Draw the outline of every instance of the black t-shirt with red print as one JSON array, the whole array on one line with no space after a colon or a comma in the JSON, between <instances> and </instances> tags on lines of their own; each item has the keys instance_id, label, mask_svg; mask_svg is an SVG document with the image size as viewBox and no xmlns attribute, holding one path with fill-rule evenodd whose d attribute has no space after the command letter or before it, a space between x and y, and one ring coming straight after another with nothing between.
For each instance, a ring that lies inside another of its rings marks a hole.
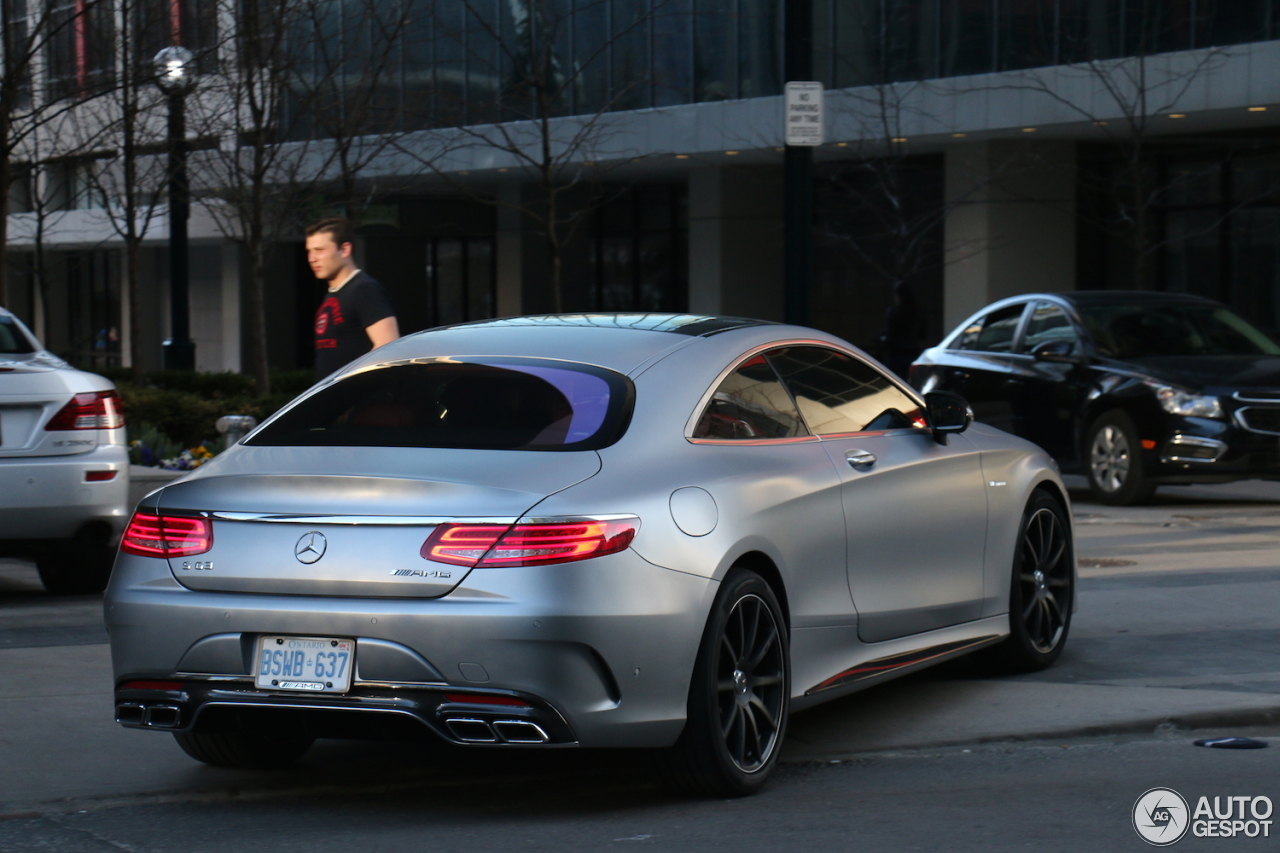
<instances>
[{"instance_id":1,"label":"black t-shirt with red print","mask_svg":"<svg viewBox=\"0 0 1280 853\"><path fill-rule=\"evenodd\" d=\"M389 297L384 287L370 275L360 270L336 292L328 293L316 312L315 325L316 369L318 377L323 378L372 349L372 343L366 331L367 327L394 315Z\"/></svg>"}]
</instances>

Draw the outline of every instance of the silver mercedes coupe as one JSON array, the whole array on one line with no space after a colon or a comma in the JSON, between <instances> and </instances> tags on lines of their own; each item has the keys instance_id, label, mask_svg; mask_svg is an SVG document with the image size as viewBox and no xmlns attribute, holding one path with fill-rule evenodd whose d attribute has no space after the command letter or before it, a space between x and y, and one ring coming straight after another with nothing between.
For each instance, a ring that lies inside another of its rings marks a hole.
<instances>
[{"instance_id":1,"label":"silver mercedes coupe","mask_svg":"<svg viewBox=\"0 0 1280 853\"><path fill-rule=\"evenodd\" d=\"M1049 456L1025 440L973 423L966 402L950 393L921 396L873 360L840 339L811 329L736 318L682 315L590 314L500 319L424 331L378 349L316 385L210 464L143 499L126 528L104 603L114 662L116 720L127 727L171 732L188 755L213 765L268 766L296 761L318 737L390 738L432 735L458 746L499 748L652 747L668 782L706 796L757 791L776 764L789 713L973 651L1009 672L1045 668L1063 649L1074 605L1075 567L1067 494Z\"/></svg>"}]
</instances>

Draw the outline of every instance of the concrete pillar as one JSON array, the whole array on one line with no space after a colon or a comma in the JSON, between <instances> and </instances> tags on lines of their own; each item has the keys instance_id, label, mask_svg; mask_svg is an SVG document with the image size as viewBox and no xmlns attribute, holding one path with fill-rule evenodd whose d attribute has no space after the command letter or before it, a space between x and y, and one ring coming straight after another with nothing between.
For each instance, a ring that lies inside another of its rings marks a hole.
<instances>
[{"instance_id":1,"label":"concrete pillar","mask_svg":"<svg viewBox=\"0 0 1280 853\"><path fill-rule=\"evenodd\" d=\"M222 334L221 370L238 372L242 370L241 311L242 266L239 243L226 239L221 245L221 312Z\"/></svg>"},{"instance_id":2,"label":"concrete pillar","mask_svg":"<svg viewBox=\"0 0 1280 853\"><path fill-rule=\"evenodd\" d=\"M769 320L783 320L783 188L781 167L709 167L692 171L689 176L689 309L691 313L736 315Z\"/></svg>"},{"instance_id":3,"label":"concrete pillar","mask_svg":"<svg viewBox=\"0 0 1280 853\"><path fill-rule=\"evenodd\" d=\"M224 285L220 246L194 243L189 249L191 270L189 283L190 293L191 337L196 347L196 369L201 372L215 372L224 370L224 338L225 316L223 312L225 301L223 293Z\"/></svg>"},{"instance_id":4,"label":"concrete pillar","mask_svg":"<svg viewBox=\"0 0 1280 853\"><path fill-rule=\"evenodd\" d=\"M517 207L522 201L522 186L517 182L511 181L499 186L495 194L498 201L496 212L495 270L496 282L496 313L498 317L515 316L522 314L523 263L525 254L524 247L526 236L522 227L523 215Z\"/></svg>"},{"instance_id":5,"label":"concrete pillar","mask_svg":"<svg viewBox=\"0 0 1280 853\"><path fill-rule=\"evenodd\" d=\"M1021 293L1071 290L1075 288L1076 235L1075 217L1076 157L1073 141L1016 141L967 142L950 146L945 153L946 195L950 207L945 223L944 327L949 330L989 302Z\"/></svg>"}]
</instances>

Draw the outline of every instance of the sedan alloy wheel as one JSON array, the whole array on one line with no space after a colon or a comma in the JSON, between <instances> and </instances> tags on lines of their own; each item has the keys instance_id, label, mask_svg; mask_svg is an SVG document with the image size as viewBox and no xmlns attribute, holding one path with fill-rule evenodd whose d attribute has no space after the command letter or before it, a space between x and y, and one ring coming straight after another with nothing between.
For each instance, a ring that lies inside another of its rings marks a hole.
<instances>
[{"instance_id":1,"label":"sedan alloy wheel","mask_svg":"<svg viewBox=\"0 0 1280 853\"><path fill-rule=\"evenodd\" d=\"M1116 492L1123 486L1129 475L1131 460L1131 451L1124 433L1115 425L1108 424L1102 426L1095 435L1090 451L1090 463L1094 480L1103 491Z\"/></svg>"},{"instance_id":2,"label":"sedan alloy wheel","mask_svg":"<svg viewBox=\"0 0 1280 853\"><path fill-rule=\"evenodd\" d=\"M733 570L722 583L705 630L690 686L687 724L678 742L664 756L659 768L667 783L683 792L707 796L739 796L755 792L763 785L776 762L789 716L789 651L785 624L776 598L769 584L758 574L741 568Z\"/></svg>"},{"instance_id":3,"label":"sedan alloy wheel","mask_svg":"<svg viewBox=\"0 0 1280 853\"><path fill-rule=\"evenodd\" d=\"M730 758L740 771L750 773L759 770L768 760L776 745L786 697L782 690L785 679L780 631L768 604L756 594L747 594L735 603L721 637L717 667L717 685L720 729Z\"/></svg>"},{"instance_id":4,"label":"sedan alloy wheel","mask_svg":"<svg viewBox=\"0 0 1280 853\"><path fill-rule=\"evenodd\" d=\"M1071 569L1066 560L1069 551L1066 534L1054 511L1048 507L1038 507L1029 518L1024 529L1017 580L1020 588L1018 597L1022 607L1019 617L1024 625L1028 641L1041 654L1051 653L1057 648L1066 630L1070 607Z\"/></svg>"}]
</instances>

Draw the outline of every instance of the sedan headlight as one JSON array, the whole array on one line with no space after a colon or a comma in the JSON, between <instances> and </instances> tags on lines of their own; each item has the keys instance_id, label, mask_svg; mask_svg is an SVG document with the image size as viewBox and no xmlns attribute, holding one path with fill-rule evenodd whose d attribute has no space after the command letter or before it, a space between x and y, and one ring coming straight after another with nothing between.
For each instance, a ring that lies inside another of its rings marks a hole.
<instances>
[{"instance_id":1,"label":"sedan headlight","mask_svg":"<svg viewBox=\"0 0 1280 853\"><path fill-rule=\"evenodd\" d=\"M1177 415L1221 419L1225 417L1218 397L1210 395L1196 395L1171 386L1148 382L1148 384L1154 391L1162 407L1166 412Z\"/></svg>"}]
</instances>

